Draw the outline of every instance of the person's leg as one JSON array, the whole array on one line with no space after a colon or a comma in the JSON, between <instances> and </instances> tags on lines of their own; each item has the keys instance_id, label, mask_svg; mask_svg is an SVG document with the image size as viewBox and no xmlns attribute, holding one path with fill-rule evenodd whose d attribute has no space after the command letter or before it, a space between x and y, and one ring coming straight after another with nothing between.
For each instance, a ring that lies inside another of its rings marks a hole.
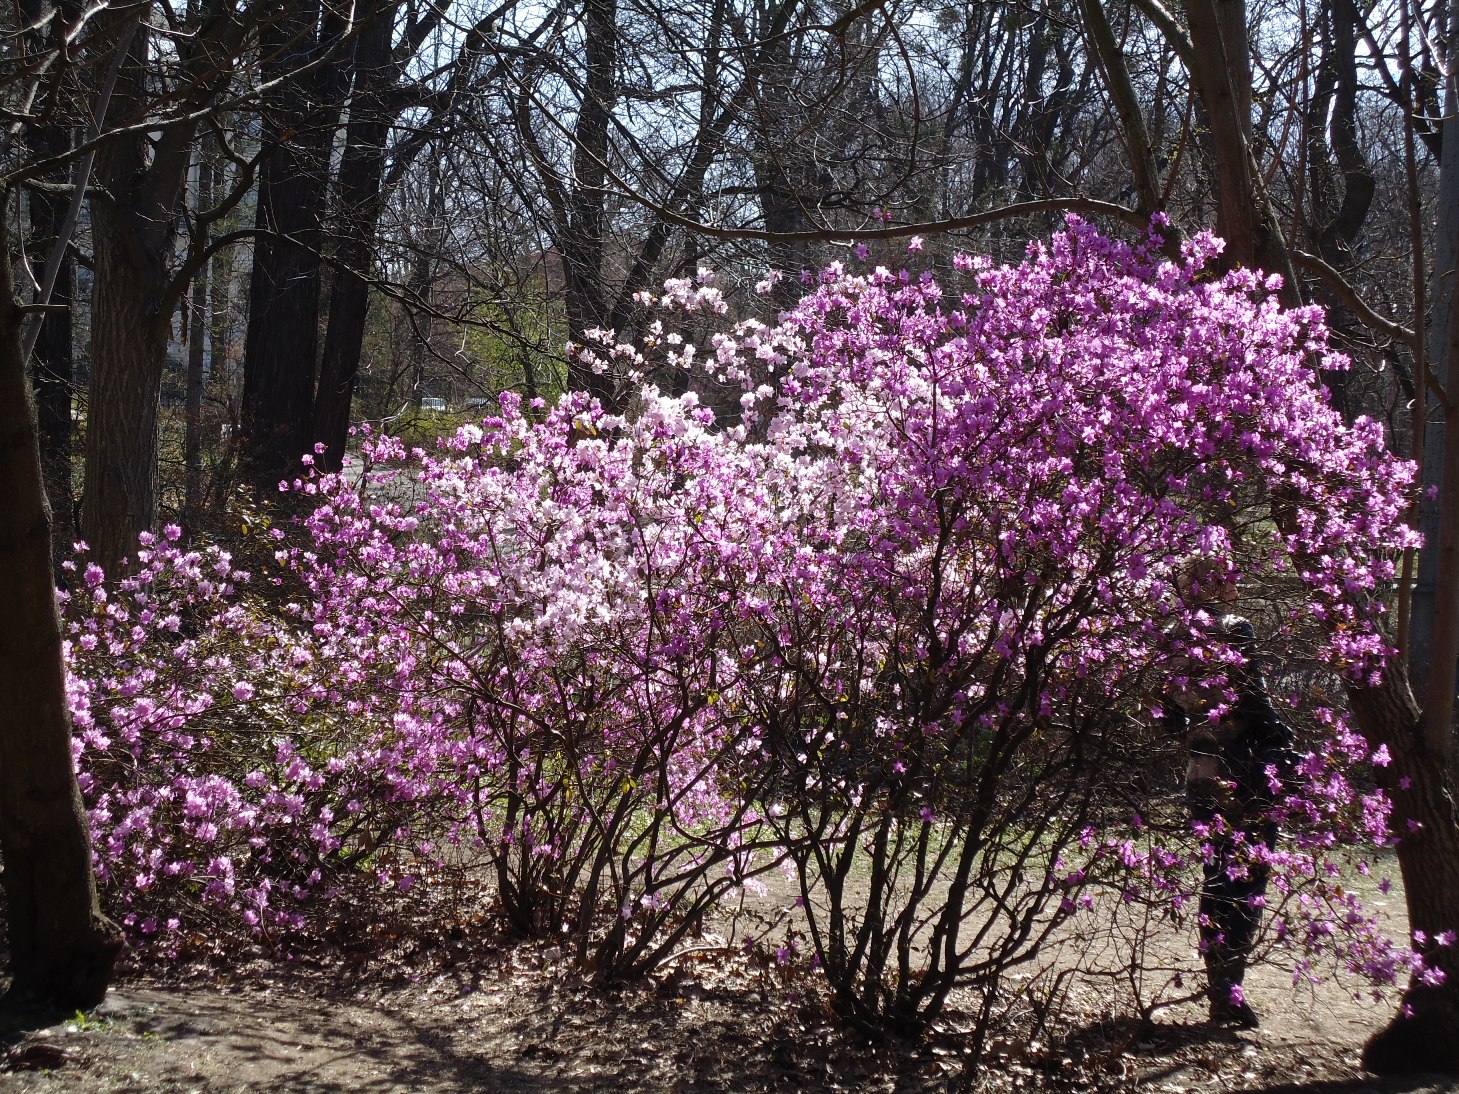
<instances>
[{"instance_id":1,"label":"person's leg","mask_svg":"<svg viewBox=\"0 0 1459 1094\"><path fill-rule=\"evenodd\" d=\"M1200 905L1202 920L1201 934L1208 980L1207 993L1212 1021L1254 1029L1260 1020L1245 999L1243 984L1247 961L1251 952L1260 918L1260 909L1253 905L1251 897L1265 888L1265 868L1258 880L1244 862L1237 861L1234 845L1222 840L1212 861L1206 864L1204 885Z\"/></svg>"},{"instance_id":2,"label":"person's leg","mask_svg":"<svg viewBox=\"0 0 1459 1094\"><path fill-rule=\"evenodd\" d=\"M1211 1019L1252 1029L1261 1021L1246 996L1246 965L1256 946L1256 936L1261 929L1268 868L1263 862L1253 862L1249 855L1238 855L1231 846L1222 857L1224 868L1217 886L1217 899L1212 900L1221 937L1220 949L1214 961L1207 950L1207 973L1210 979ZM1275 831L1264 831L1248 840L1271 846L1277 838Z\"/></svg>"}]
</instances>

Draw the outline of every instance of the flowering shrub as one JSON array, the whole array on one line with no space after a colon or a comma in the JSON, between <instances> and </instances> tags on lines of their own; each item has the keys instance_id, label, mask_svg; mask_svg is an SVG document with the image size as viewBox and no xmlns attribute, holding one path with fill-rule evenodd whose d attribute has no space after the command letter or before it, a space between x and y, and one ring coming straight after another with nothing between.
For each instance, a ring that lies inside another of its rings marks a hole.
<instances>
[{"instance_id":1,"label":"flowering shrub","mask_svg":"<svg viewBox=\"0 0 1459 1094\"><path fill-rule=\"evenodd\" d=\"M569 938L580 961L611 975L642 973L671 953L725 894L783 860L799 879L811 947L842 1015L867 1027L915 1030L936 1018L955 986L978 985L991 1020L1003 971L1034 956L1065 920L1153 901L1182 915L1198 882L1202 845L1172 795L1178 746L1159 731L1160 697L1175 687L1222 688L1241 659L1177 593L1174 579L1191 558L1261 594L1258 629L1312 679L1365 678L1379 664L1383 591L1411 534L1400 521L1412 469L1387 455L1376 423L1342 424L1314 377L1339 366L1316 310L1283 311L1253 273L1209 274L1215 242L1198 238L1179 265L1075 222L1016 268L961 257L962 292L950 293L928 274L831 269L779 323L741 322L696 348L671 328L688 312L723 312L710 277L671 283L649 303L664 315L638 348L600 332L582 352L587 364L640 378L659 357L739 393L738 412L718 422L693 394L674 399L645 384L623 418L576 394L549 408L502 396L500 413L424 452L368 437L363 468L301 478L291 487L313 504L297 543L280 534L278 559L304 591L281 616L238 596L227 559L150 543L114 597L94 574L71 636L79 757L103 874L143 934L187 894L260 930L298 926L346 871L367 867L397 885L390 861L484 862L515 930ZM1356 789L1346 773L1373 760L1339 715L1314 710L1311 754L1275 808L1291 839L1246 853L1275 867L1274 936L1305 975L1322 954L1389 981L1415 957L1386 943L1329 875L1336 845L1386 839L1386 801Z\"/></svg>"},{"instance_id":2,"label":"flowering shrub","mask_svg":"<svg viewBox=\"0 0 1459 1094\"><path fill-rule=\"evenodd\" d=\"M325 695L310 644L239 595L248 579L222 550L186 551L178 545L179 530L170 526L160 541L146 535L130 572L108 584L97 567L87 564L68 606L69 696L80 785L89 809L99 880L133 939L171 945L184 916L189 930L235 931L241 925L268 938L303 927L308 910L329 893L329 882L358 840L362 799L379 796L337 710L319 702ZM377 805L368 822L380 823Z\"/></svg>"},{"instance_id":3,"label":"flowering shrub","mask_svg":"<svg viewBox=\"0 0 1459 1094\"><path fill-rule=\"evenodd\" d=\"M583 959L610 973L640 972L656 963L723 893L765 866L757 791L764 768L742 697L762 669L763 658L735 630L755 602L754 583L791 546L756 483L757 464L706 430L708 415L649 392L632 424L612 418L580 396L567 398L534 424L514 396L503 396L501 415L462 430L434 456L408 452L388 437L368 444L369 470L362 480L339 474L297 484L321 499L307 523L314 545L286 556L314 593L309 619L331 664L392 666L403 723L399 771L420 783L416 798L454 801L459 813L446 838L471 842L486 852L507 917L522 934L571 934Z\"/></svg>"},{"instance_id":4,"label":"flowering shrub","mask_svg":"<svg viewBox=\"0 0 1459 1094\"><path fill-rule=\"evenodd\" d=\"M1134 840L1158 806L1147 785L1152 758L1169 751L1153 720L1161 693L1195 684L1220 688L1242 655L1212 635L1211 619L1178 597L1174 579L1190 559L1203 556L1279 606L1266 625L1328 674L1370 675L1383 652L1379 595L1411 535L1399 518L1412 468L1389 457L1376 422L1345 426L1315 381L1316 368L1339 368L1316 310L1287 312L1248 270L1213 279L1204 268L1218 245L1203 236L1177 265L1076 223L1013 269L962 257L970 289L951 299L931 276L879 270L857 277L835 267L775 329L747 323L714 341L716 377L744 388L740 430L795 466L797 565L777 579L761 639L784 669L775 692L754 697L769 748L787 772L791 810L780 832L799 869L812 940L843 1014L865 1024L914 1030L936 1016L955 983L980 983L991 1007L1001 971L1034 955L1063 918L1092 903L1094 887L1180 909L1190 900L1201 839ZM1330 877L1324 854L1340 841L1385 839L1386 801L1354 790L1343 773L1367 753L1337 721L1277 810L1299 832L1290 849L1251 846L1246 853L1278 869L1276 933L1296 948L1299 975L1320 950L1383 980L1413 956L1386 943ZM657 303L670 311L699 302L705 290L675 286Z\"/></svg>"}]
</instances>

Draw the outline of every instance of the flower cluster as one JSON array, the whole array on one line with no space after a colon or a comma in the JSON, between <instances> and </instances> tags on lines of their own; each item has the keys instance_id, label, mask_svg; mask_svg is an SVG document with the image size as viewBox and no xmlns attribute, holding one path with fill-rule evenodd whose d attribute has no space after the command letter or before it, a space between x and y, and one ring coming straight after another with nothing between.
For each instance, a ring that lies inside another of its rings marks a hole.
<instances>
[{"instance_id":1,"label":"flower cluster","mask_svg":"<svg viewBox=\"0 0 1459 1094\"><path fill-rule=\"evenodd\" d=\"M193 910L205 909L205 920L189 927L241 924L268 937L303 927L307 908L329 890L325 878L351 833L365 789L362 763L332 710L323 714L324 691L310 645L241 595L250 580L221 549L185 550L174 526L157 539L146 534L131 568L119 580L104 582L97 566L85 564L68 606L68 698L75 731L73 750L91 824L98 876L124 926L137 938L167 938Z\"/></svg>"}]
</instances>

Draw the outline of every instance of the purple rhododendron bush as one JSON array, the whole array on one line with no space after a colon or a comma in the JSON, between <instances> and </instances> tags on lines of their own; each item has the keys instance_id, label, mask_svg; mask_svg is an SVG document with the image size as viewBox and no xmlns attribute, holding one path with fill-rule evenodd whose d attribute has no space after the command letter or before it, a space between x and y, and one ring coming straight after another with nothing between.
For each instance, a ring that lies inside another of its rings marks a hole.
<instances>
[{"instance_id":1,"label":"purple rhododendron bush","mask_svg":"<svg viewBox=\"0 0 1459 1094\"><path fill-rule=\"evenodd\" d=\"M954 988L973 987L983 1030L1010 1005L1002 978L1056 940L1143 920L1182 934L1165 978L1131 977L1141 1007L1179 995L1195 959L1195 895L1211 832L1191 823L1180 796L1183 743L1162 730L1160 711L1173 687L1221 688L1243 658L1176 589L1192 559L1241 584L1283 715L1300 727L1302 762L1286 786L1272 772L1276 846L1248 845L1232 869L1271 865L1264 950L1303 978L1337 971L1385 985L1423 968L1422 955L1386 941L1340 872L1351 850L1388 844L1387 802L1369 787L1374 756L1345 720L1341 682L1376 672L1395 560L1415 539L1402 521L1413 469L1388 455L1376 422L1343 423L1316 378L1340 366L1317 310L1283 311L1257 275L1208 271L1217 243L1199 238L1179 264L1073 222L1015 268L963 257L945 286L926 273L826 270L776 325L740 322L695 347L674 330L725 310L708 274L643 300L659 317L638 347L603 335L580 353L638 384L622 417L575 393L548 407L503 395L499 413L424 452L367 436L361 464L291 484L306 516L277 535L277 569L246 579L218 549L183 550L171 528L114 582L85 567L68 609L77 759L108 899L135 939L163 954L187 931L281 940L317 928L374 885L395 894L428 887L436 870L481 870L513 932L564 941L581 965L609 978L650 972L771 873L800 891L797 925L777 956L815 972L840 1016L867 1029L913 1032L938 1019ZM692 394L669 398L645 380L667 364L735 411L717 417ZM1160 962L1132 943L1121 960L1146 972Z\"/></svg>"}]
</instances>

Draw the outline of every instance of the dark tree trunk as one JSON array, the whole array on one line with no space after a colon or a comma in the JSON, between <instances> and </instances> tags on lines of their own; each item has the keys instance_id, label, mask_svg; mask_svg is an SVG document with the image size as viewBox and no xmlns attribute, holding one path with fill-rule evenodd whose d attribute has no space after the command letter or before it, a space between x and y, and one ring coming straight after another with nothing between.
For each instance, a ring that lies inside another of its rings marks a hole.
<instances>
[{"instance_id":1,"label":"dark tree trunk","mask_svg":"<svg viewBox=\"0 0 1459 1094\"><path fill-rule=\"evenodd\" d=\"M1144 216L1151 216L1163 208L1161 189L1150 136L1122 52L1107 18L1102 0L1081 0L1081 10L1095 61L1101 70L1111 103L1120 122L1123 141L1132 172L1137 197L1136 208ZM1172 251L1172 258L1180 253L1177 238Z\"/></svg>"},{"instance_id":2,"label":"dark tree trunk","mask_svg":"<svg viewBox=\"0 0 1459 1094\"><path fill-rule=\"evenodd\" d=\"M1376 180L1358 139L1358 104L1357 13L1352 0L1326 0L1319 14L1318 30L1323 44L1313 98L1304 121L1308 167L1312 234L1322 258L1342 270L1351 265L1352 247L1368 217L1375 195Z\"/></svg>"},{"instance_id":3,"label":"dark tree trunk","mask_svg":"<svg viewBox=\"0 0 1459 1094\"><path fill-rule=\"evenodd\" d=\"M8 247L0 240L0 475L6 502L0 508L0 599L7 606L0 627L0 692L5 698L0 719L0 842L15 992L67 1009L92 1007L104 998L121 941L118 929L100 914L84 810L70 756L71 728L65 696L60 630L50 549L51 522L42 479L35 404L22 358L21 313L13 297Z\"/></svg>"},{"instance_id":4,"label":"dark tree trunk","mask_svg":"<svg viewBox=\"0 0 1459 1094\"><path fill-rule=\"evenodd\" d=\"M53 557L57 565L70 556L76 533L72 473L74 366L72 301L75 263L67 246L63 253L47 303L57 309L44 316L34 348L31 364L37 404L43 474L53 519ZM31 252L44 264L66 226L67 196L37 190L30 195ZM37 56L57 47L64 37L64 28L80 14L72 0L65 0L49 13L43 0L21 0L20 12L25 25L39 28L30 35ZM72 135L65 117L75 109L67 95L68 108L44 124L31 127L27 141L37 158L60 157L70 148ZM71 181L69 168L63 166L50 173L44 181L60 184Z\"/></svg>"},{"instance_id":5,"label":"dark tree trunk","mask_svg":"<svg viewBox=\"0 0 1459 1094\"><path fill-rule=\"evenodd\" d=\"M332 471L340 468L345 450L368 313L369 287L366 277L371 266L384 197L381 189L389 130L394 114L385 101L397 83L390 55L396 3L380 3L356 46L354 69L356 82L345 146L338 174L337 203L340 224L336 269L313 418L313 441L326 447L320 465Z\"/></svg>"},{"instance_id":6,"label":"dark tree trunk","mask_svg":"<svg viewBox=\"0 0 1459 1094\"><path fill-rule=\"evenodd\" d=\"M605 188L611 116L617 99L618 26L616 0L585 0L585 90L574 134L573 183L564 235L558 244L564 267L566 309L570 340L582 344L587 330L605 325L610 307L604 269L607 192ZM612 409L616 404L612 377L594 372L575 359L569 362L569 388L589 391Z\"/></svg>"},{"instance_id":7,"label":"dark tree trunk","mask_svg":"<svg viewBox=\"0 0 1459 1094\"><path fill-rule=\"evenodd\" d=\"M107 141L98 149L93 173L97 187L90 199L95 271L91 330L92 356L86 439L86 475L81 504L80 530L98 564L111 576L137 546L137 534L152 527L156 516L159 399L169 317L157 313L168 286L166 263L173 237L176 207L191 154L191 132L182 127L169 131L155 147L139 135ZM130 38L113 101L118 117L141 116L148 100L148 34L140 27Z\"/></svg>"},{"instance_id":8,"label":"dark tree trunk","mask_svg":"<svg viewBox=\"0 0 1459 1094\"><path fill-rule=\"evenodd\" d=\"M1252 83L1245 0L1187 0L1185 6L1193 49L1194 66L1191 72L1210 131L1210 142L1218 183L1217 231L1228 243L1225 260L1283 276L1283 301L1291 306L1301 303L1300 290L1285 239L1255 164L1251 144Z\"/></svg>"},{"instance_id":9,"label":"dark tree trunk","mask_svg":"<svg viewBox=\"0 0 1459 1094\"><path fill-rule=\"evenodd\" d=\"M755 136L755 181L765 230L777 234L805 231L810 225L803 202L814 199L815 165L811 152L800 138L806 124L804 111L798 110L792 89L796 69L787 38L773 41L766 49L766 63L759 96L760 110ZM771 292L771 300L781 310L791 307L801 294L799 278L811 263L809 246L803 241L779 240L769 243L769 266L781 276Z\"/></svg>"},{"instance_id":10,"label":"dark tree trunk","mask_svg":"<svg viewBox=\"0 0 1459 1094\"><path fill-rule=\"evenodd\" d=\"M1422 516L1427 543L1420 555L1420 581L1414 597L1410 652L1423 701L1422 717L1417 717L1401 663L1390 666L1384 689L1404 689L1405 708L1389 697L1381 704L1354 704L1362 728L1371 740L1388 744L1395 758L1387 773L1395 780L1407 775L1412 785L1392 790L1400 842L1398 847L1411 927L1432 934L1459 926L1459 816L1454 799L1456 748L1454 728L1456 663L1459 659L1459 397L1459 282L1453 274L1459 254L1459 92L1452 71L1446 78L1444 136L1438 187L1439 214L1429 306L1429 366L1439 379L1445 397L1429 412L1424 461L1425 485L1437 488L1432 496L1425 491ZM1415 979L1403 998L1411 1017L1398 1016L1368 1043L1364 1064L1378 1071L1459 1070L1459 948L1451 947L1434 954L1448 978L1442 985L1430 986ZM1459 29L1459 13L1451 13L1451 30Z\"/></svg>"},{"instance_id":11,"label":"dark tree trunk","mask_svg":"<svg viewBox=\"0 0 1459 1094\"><path fill-rule=\"evenodd\" d=\"M96 271L92 305L92 360L86 438L86 476L82 502L82 532L96 561L112 577L122 559L135 553L138 533L150 529L155 520L158 484L157 456L161 378L166 351L166 327L154 309L168 282L160 243L150 225L137 225L135 215L104 201L93 202L92 223Z\"/></svg>"},{"instance_id":12,"label":"dark tree trunk","mask_svg":"<svg viewBox=\"0 0 1459 1094\"><path fill-rule=\"evenodd\" d=\"M72 467L74 370L72 305L74 262L68 251L60 264L49 302L54 309L44 316L34 350L32 364L37 404L43 474L53 518L53 556L57 563L69 557L75 537ZM64 226L67 198L39 192L30 195L30 215L33 238L42 253L48 252ZM63 153L70 144L66 132L60 129L51 129L39 136L37 153L52 156ZM57 181L65 178L64 170Z\"/></svg>"},{"instance_id":13,"label":"dark tree trunk","mask_svg":"<svg viewBox=\"0 0 1459 1094\"><path fill-rule=\"evenodd\" d=\"M209 270L206 264L197 272L191 287L188 314L188 350L185 409L184 464L185 470L183 524L191 533L199 523L203 506L202 469L202 423L205 386L206 342L211 324L209 320ZM200 144L196 169L195 207L199 210L208 209L212 203L212 165L209 161L209 141L205 139ZM207 242L205 238L199 242L205 246Z\"/></svg>"},{"instance_id":14,"label":"dark tree trunk","mask_svg":"<svg viewBox=\"0 0 1459 1094\"><path fill-rule=\"evenodd\" d=\"M275 495L280 481L294 476L311 439L320 316L322 225L332 139L339 113L339 76L346 66L323 64L292 80L287 76L318 61L332 44L334 16L317 1L287 6L285 15L262 34L264 79L280 81L264 98L265 143L272 146L263 159L258 186L257 229L250 288L242 409L243 453L247 474L261 497Z\"/></svg>"},{"instance_id":15,"label":"dark tree trunk","mask_svg":"<svg viewBox=\"0 0 1459 1094\"><path fill-rule=\"evenodd\" d=\"M1430 939L1459 925L1459 816L1446 772L1452 760L1452 748L1434 748L1430 733L1410 691L1402 663L1391 662L1381 687L1351 690L1352 709L1370 744L1386 744L1394 760L1381 774L1394 804L1392 824L1400 839L1397 850L1410 930L1423 932ZM1406 988L1400 1013L1366 1044L1362 1063L1370 1070L1385 1073L1459 1070L1459 947L1430 949L1428 959L1447 975L1444 983L1433 987L1416 978Z\"/></svg>"},{"instance_id":16,"label":"dark tree trunk","mask_svg":"<svg viewBox=\"0 0 1459 1094\"><path fill-rule=\"evenodd\" d=\"M1308 175L1307 232L1320 256L1338 270L1348 274L1353 264L1353 245L1367 220L1375 194L1375 178L1358 140L1357 13L1351 0L1325 0L1318 14L1316 27L1321 44L1312 97L1303 120ZM1361 410L1361 389L1354 390L1348 369L1325 371L1322 378L1339 412L1350 422ZM1329 322L1342 345L1354 331L1354 320L1330 292L1318 288L1313 297L1329 310Z\"/></svg>"},{"instance_id":17,"label":"dark tree trunk","mask_svg":"<svg viewBox=\"0 0 1459 1094\"><path fill-rule=\"evenodd\" d=\"M79 523L95 559L111 576L136 546L136 534L151 527L156 516L160 384L170 319L179 297L168 275L179 200L192 157L196 120L172 124L151 135L134 129L114 135L96 148L90 202L95 268L91 337L92 361L86 444L86 476ZM104 11L94 40L124 51L115 61L115 89L110 98L110 116L134 122L154 109L157 90L152 64L151 28L137 5ZM174 106L193 119L229 79L229 68L218 61L238 47L243 27L223 0L211 0L202 6L194 32L175 41L186 78L178 82L189 89Z\"/></svg>"},{"instance_id":18,"label":"dark tree trunk","mask_svg":"<svg viewBox=\"0 0 1459 1094\"><path fill-rule=\"evenodd\" d=\"M1459 269L1459 91L1452 77L1446 81L1439 180L1436 198L1437 224L1430 252L1432 267L1427 294L1427 365L1445 393L1454 393L1459 371L1448 347L1453 321L1454 290ZM1429 695L1431 679L1440 663L1436 658L1436 624L1441 616L1453 610L1453 590L1439 582L1439 551L1427 549L1420 552L1409 636L1409 669L1417 695ZM1445 479L1446 449L1452 415L1442 402L1429 401L1422 441L1424 488L1419 500L1419 528L1428 544L1439 543L1443 511L1453 498L1459 503L1459 486ZM1452 662L1439 678L1451 692L1454 682ZM1459 23L1459 8L1451 18Z\"/></svg>"}]
</instances>

